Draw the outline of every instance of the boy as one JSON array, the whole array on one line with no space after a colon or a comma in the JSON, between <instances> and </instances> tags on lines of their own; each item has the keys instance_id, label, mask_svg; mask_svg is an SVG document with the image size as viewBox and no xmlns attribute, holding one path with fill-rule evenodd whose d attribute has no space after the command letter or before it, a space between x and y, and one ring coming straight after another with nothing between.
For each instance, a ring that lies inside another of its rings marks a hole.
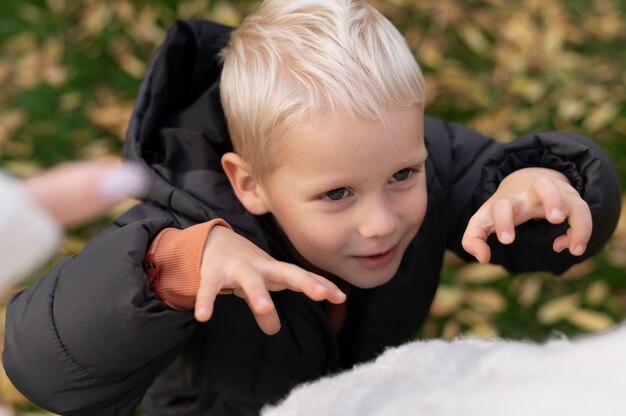
<instances>
[{"instance_id":1,"label":"boy","mask_svg":"<svg viewBox=\"0 0 626 416\"><path fill-rule=\"evenodd\" d=\"M256 414L263 405L277 400L297 384L372 358L386 347L409 341L424 320L436 289L444 250L449 247L465 257L500 263L515 271L543 269L559 273L599 250L613 231L619 214L620 192L617 177L608 159L593 142L574 134L548 133L525 137L509 145L498 144L466 128L423 117L424 87L421 73L402 37L384 17L362 1L269 1L265 2L235 31L205 22L178 23L159 52L141 90L125 151L129 158L142 160L154 173L148 201L130 210L90 243L80 255L60 262L40 283L14 297L8 311L4 363L13 382L35 403L64 414L131 414L140 401L150 415ZM223 71L217 58L223 53Z\"/></svg>"}]
</instances>

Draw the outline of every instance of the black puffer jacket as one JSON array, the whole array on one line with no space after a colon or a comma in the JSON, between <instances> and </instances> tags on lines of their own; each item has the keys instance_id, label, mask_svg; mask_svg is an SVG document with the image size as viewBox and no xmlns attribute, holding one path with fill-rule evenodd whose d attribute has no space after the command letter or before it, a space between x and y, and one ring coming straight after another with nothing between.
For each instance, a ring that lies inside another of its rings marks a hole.
<instances>
[{"instance_id":1,"label":"black puffer jacket","mask_svg":"<svg viewBox=\"0 0 626 416\"><path fill-rule=\"evenodd\" d=\"M152 238L165 227L185 227L222 216L238 231L280 260L291 261L281 247L271 221L248 214L237 201L219 164L220 155L231 149L219 100L218 83L221 68L215 56L226 41L230 28L196 20L175 25L154 60L140 92L125 148L126 158L142 161L153 173L149 200L121 216L115 223L90 242L81 254L63 260L40 282L13 297L7 313L4 365L11 380L32 401L54 412L71 415L130 415L142 400L150 415L219 415L254 414L264 404L278 399L296 384L375 357L384 347L407 342L424 321L437 287L444 250L449 248L469 259L459 243L469 217L495 189L502 177L523 166L546 166L565 172L593 209L594 231L586 257L598 252L613 231L619 214L621 194L616 173L598 146L577 134L549 133L525 137L504 146L461 126L426 118L428 209L422 228L408 248L397 275L386 285L368 290L352 289L348 302L348 322L340 339L333 334L322 305L288 290L272 294L283 325L280 334L266 337L258 328L244 301L234 296L219 296L214 316L206 325L195 322L192 312L171 311L150 291L141 265ZM563 228L537 222L519 227L519 238L508 248L492 241L493 260L513 271L550 270L558 274L581 259L551 251L551 241Z\"/></svg>"}]
</instances>

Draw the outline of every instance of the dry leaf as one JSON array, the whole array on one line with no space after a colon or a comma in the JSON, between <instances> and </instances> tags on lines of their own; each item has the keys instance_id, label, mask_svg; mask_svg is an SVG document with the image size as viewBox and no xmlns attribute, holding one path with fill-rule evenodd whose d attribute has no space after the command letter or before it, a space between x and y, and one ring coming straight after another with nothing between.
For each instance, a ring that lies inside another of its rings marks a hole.
<instances>
[{"instance_id":1,"label":"dry leaf","mask_svg":"<svg viewBox=\"0 0 626 416\"><path fill-rule=\"evenodd\" d=\"M575 310L577 310L580 302L578 294L568 295L556 298L549 301L540 307L537 313L537 320L544 325L551 325L556 323L563 319Z\"/></svg>"},{"instance_id":2,"label":"dry leaf","mask_svg":"<svg viewBox=\"0 0 626 416\"><path fill-rule=\"evenodd\" d=\"M481 312L465 308L467 309L462 309L458 311L454 314L454 318L459 322L470 326L474 326L488 322L489 322L489 316Z\"/></svg>"},{"instance_id":3,"label":"dry leaf","mask_svg":"<svg viewBox=\"0 0 626 416\"><path fill-rule=\"evenodd\" d=\"M470 264L460 268L456 274L456 278L460 281L470 283L487 283L502 279L507 275L507 271L502 267L497 265L476 263L474 264Z\"/></svg>"},{"instance_id":4,"label":"dry leaf","mask_svg":"<svg viewBox=\"0 0 626 416\"><path fill-rule=\"evenodd\" d=\"M467 46L475 52L479 54L484 54L492 49L489 41L487 39L479 29L479 28L472 24L464 24L459 27L459 34L464 41Z\"/></svg>"},{"instance_id":5,"label":"dry leaf","mask_svg":"<svg viewBox=\"0 0 626 416\"><path fill-rule=\"evenodd\" d=\"M542 279L536 276L530 276L523 280L518 290L518 300L519 304L525 307L529 307L533 305L538 299L541 293L542 289L543 283Z\"/></svg>"},{"instance_id":6,"label":"dry leaf","mask_svg":"<svg viewBox=\"0 0 626 416\"><path fill-rule=\"evenodd\" d=\"M47 5L49 10L54 14L55 14L59 15L64 13L67 7L67 0L46 0Z\"/></svg>"},{"instance_id":7,"label":"dry leaf","mask_svg":"<svg viewBox=\"0 0 626 416\"><path fill-rule=\"evenodd\" d=\"M81 20L81 25L83 29L88 35L93 36L99 35L111 22L113 15L112 10L108 2L103 2L92 0L83 8L83 12Z\"/></svg>"},{"instance_id":8,"label":"dry leaf","mask_svg":"<svg viewBox=\"0 0 626 416\"><path fill-rule=\"evenodd\" d=\"M483 288L479 289L469 290L464 291L463 296L467 304L474 309L490 315L496 314L504 310L507 304L506 300L502 294L498 290L487 288Z\"/></svg>"},{"instance_id":9,"label":"dry leaf","mask_svg":"<svg viewBox=\"0 0 626 416\"><path fill-rule=\"evenodd\" d=\"M465 335L470 336L477 337L483 339L490 339L494 338L498 336L498 331L496 327L492 323L484 322L485 323L480 323L471 327L468 331L466 331Z\"/></svg>"},{"instance_id":10,"label":"dry leaf","mask_svg":"<svg viewBox=\"0 0 626 416\"><path fill-rule=\"evenodd\" d=\"M462 302L462 292L460 288L444 285L440 285L438 289L430 309L429 315L437 317L441 317L448 316L459 308Z\"/></svg>"},{"instance_id":11,"label":"dry leaf","mask_svg":"<svg viewBox=\"0 0 626 416\"><path fill-rule=\"evenodd\" d=\"M607 126L614 120L619 112L617 105L612 102L607 102L599 106L591 109L591 111L583 123L583 127L588 131L595 132Z\"/></svg>"},{"instance_id":12,"label":"dry leaf","mask_svg":"<svg viewBox=\"0 0 626 416\"><path fill-rule=\"evenodd\" d=\"M147 66L145 62L144 62L133 54L133 49L129 41L125 38L120 37L111 43L110 51L112 56L116 61L120 67L120 68L133 77L137 79L141 79L146 71Z\"/></svg>"},{"instance_id":13,"label":"dry leaf","mask_svg":"<svg viewBox=\"0 0 626 416\"><path fill-rule=\"evenodd\" d=\"M461 331L461 325L457 321L450 319L445 324L442 331L441 338L445 340L451 340L455 338L460 335Z\"/></svg>"},{"instance_id":14,"label":"dry leaf","mask_svg":"<svg viewBox=\"0 0 626 416\"><path fill-rule=\"evenodd\" d=\"M1 113L0 114L0 144L9 141L12 137L13 133L22 126L23 126L27 119L28 115L24 110L20 109L16 109Z\"/></svg>"},{"instance_id":15,"label":"dry leaf","mask_svg":"<svg viewBox=\"0 0 626 416\"><path fill-rule=\"evenodd\" d=\"M115 135L122 140L125 136L126 130L133 111L133 103L129 102L122 102L119 98L115 96L112 90L108 87L100 87L97 93L97 102L88 103L85 109L86 115L94 124Z\"/></svg>"},{"instance_id":16,"label":"dry leaf","mask_svg":"<svg viewBox=\"0 0 626 416\"><path fill-rule=\"evenodd\" d=\"M608 297L610 293L610 287L606 282L602 281L597 281L590 284L585 293L585 303L593 307L598 307L602 305Z\"/></svg>"},{"instance_id":17,"label":"dry leaf","mask_svg":"<svg viewBox=\"0 0 626 416\"><path fill-rule=\"evenodd\" d=\"M535 102L543 98L546 92L547 87L543 81L523 76L525 77L517 77L510 83L510 91L514 94L524 98L530 102Z\"/></svg>"},{"instance_id":18,"label":"dry leaf","mask_svg":"<svg viewBox=\"0 0 626 416\"><path fill-rule=\"evenodd\" d=\"M583 330L591 332L596 332L605 330L611 327L615 324L611 318L605 314L596 311L585 309L575 309L565 316L565 317L569 322Z\"/></svg>"}]
</instances>

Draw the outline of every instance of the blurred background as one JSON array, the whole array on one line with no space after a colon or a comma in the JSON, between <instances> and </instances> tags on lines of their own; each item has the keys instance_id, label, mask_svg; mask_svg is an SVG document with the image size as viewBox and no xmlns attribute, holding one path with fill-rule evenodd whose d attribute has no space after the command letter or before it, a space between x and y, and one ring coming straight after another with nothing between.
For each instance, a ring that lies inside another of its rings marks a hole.
<instances>
[{"instance_id":1,"label":"blurred background","mask_svg":"<svg viewBox=\"0 0 626 416\"><path fill-rule=\"evenodd\" d=\"M521 2L506 0L371 0L374 5L390 18L406 37L426 75L428 88L428 113L466 124L505 142L523 134L547 129L574 130L593 137L612 157L626 185L626 2L615 0L528 0ZM53 164L79 158L118 158L138 88L155 49L161 44L170 25L177 19L202 18L236 26L258 2L254 1L186 0L23 0L16 2L0 0L0 167L18 176L30 175ZM542 272L511 276L498 266L461 264L452 254L447 257L441 284L428 321L418 337L450 339L460 334L488 337L493 336L540 341L563 334L570 336L604 330L626 318L626 219L623 215L617 232L604 252L557 277ZM105 219L71 231L66 239L61 255L79 252L88 239L130 205L117 206ZM0 374L0 398L11 415L45 415L14 389L4 374ZM2 295L2 313L10 293ZM43 270L32 275L31 282L41 277Z\"/></svg>"}]
</instances>

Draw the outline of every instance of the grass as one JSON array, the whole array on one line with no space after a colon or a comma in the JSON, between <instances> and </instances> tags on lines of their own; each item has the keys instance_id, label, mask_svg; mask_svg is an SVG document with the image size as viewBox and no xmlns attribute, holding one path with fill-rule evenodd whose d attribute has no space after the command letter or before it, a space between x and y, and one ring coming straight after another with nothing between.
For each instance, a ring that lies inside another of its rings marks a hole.
<instances>
[{"instance_id":1,"label":"grass","mask_svg":"<svg viewBox=\"0 0 626 416\"><path fill-rule=\"evenodd\" d=\"M626 58L623 48L626 38L625 6L622 2L549 0L518 2L467 0L386 1L374 0L373 4L394 21L408 41L424 71L428 86L428 112L448 120L462 122L504 142L525 133L543 130L574 130L592 137L612 156L622 180L626 184ZM0 148L0 167L22 176L67 159L118 157L137 90L150 57L164 38L167 28L178 18L208 18L235 26L256 3L251 1L165 0L146 1L47 0L28 0L17 2L0 2ZM620 228L605 251L562 278L539 273L512 276L498 270L461 265L453 259L447 262L434 312L419 336L451 338L460 334L541 340L560 334L573 335L600 330L626 317L626 221L622 221ZM62 254L78 252L86 241L114 217L114 212L109 217L70 232ZM20 414L44 414L4 383L1 391L2 399Z\"/></svg>"}]
</instances>

